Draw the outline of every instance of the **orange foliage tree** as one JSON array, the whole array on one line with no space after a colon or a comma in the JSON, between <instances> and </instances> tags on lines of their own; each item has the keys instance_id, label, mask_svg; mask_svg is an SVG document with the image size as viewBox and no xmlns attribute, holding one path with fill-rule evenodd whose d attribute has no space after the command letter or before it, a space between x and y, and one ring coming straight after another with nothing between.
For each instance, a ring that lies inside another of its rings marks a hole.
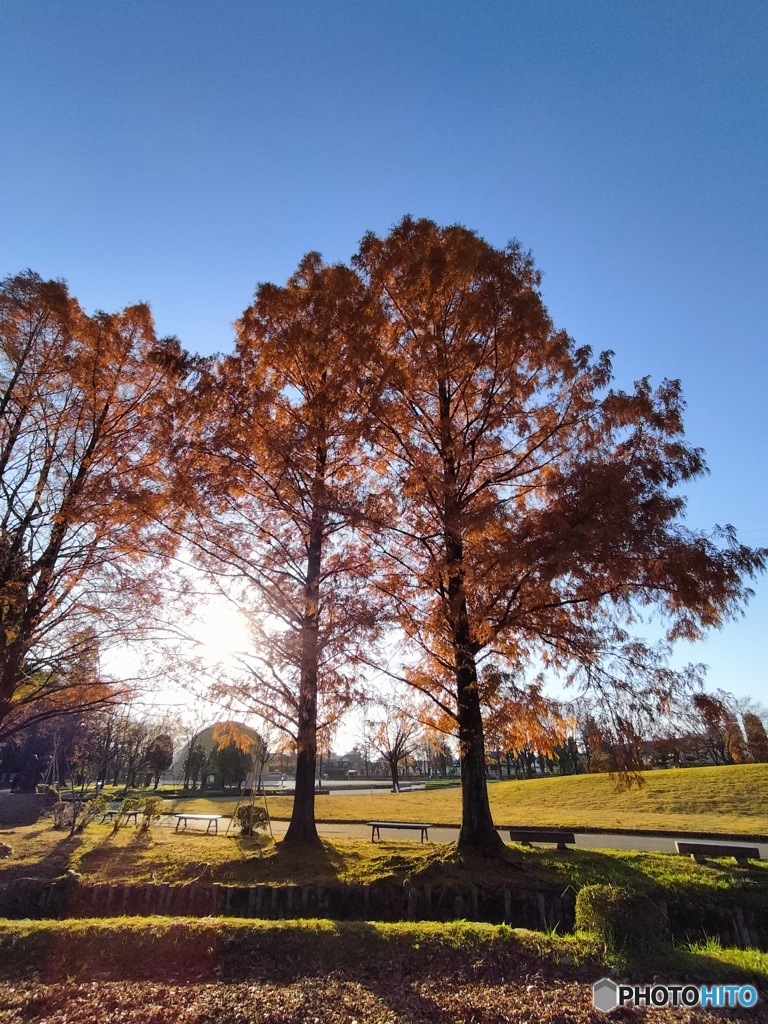
<instances>
[{"instance_id":1,"label":"orange foliage tree","mask_svg":"<svg viewBox=\"0 0 768 1024\"><path fill-rule=\"evenodd\" d=\"M296 748L296 789L286 842L319 842L313 816L318 729L328 730L358 694L358 654L374 639L378 626L372 593L367 596L364 583L370 572L370 556L353 528L365 513L370 472L364 443L369 420L366 377L377 327L374 304L357 276L345 266L324 266L318 256L309 254L285 287L260 285L254 302L238 321L236 353L213 366L199 388L188 424L188 456L180 471L180 487L187 487L190 512L187 535L200 564L238 606L248 612L253 638L240 679L222 681L217 691L291 736Z\"/></svg>"},{"instance_id":2,"label":"orange foliage tree","mask_svg":"<svg viewBox=\"0 0 768 1024\"><path fill-rule=\"evenodd\" d=\"M494 828L486 791L482 673L502 667L519 675L534 661L610 698L663 703L679 679L659 663L650 647L626 631L643 606L652 606L668 619L670 638L694 638L742 604L748 593L742 579L762 568L765 553L739 545L730 533L722 546L712 536L687 530L680 524L685 502L678 487L705 471L702 453L684 442L680 383L666 380L655 392L645 378L628 392L611 389L610 353L595 357L552 324L538 293L539 277L529 256L514 244L499 251L463 227L440 228L430 221L406 218L385 238L367 234L354 261L388 317L381 344L387 365L386 385L376 403L378 450L389 465L384 481L391 505L379 538L386 595L412 651L405 676L457 723L462 775L462 826L458 846L502 854L502 842Z\"/></svg>"},{"instance_id":3,"label":"orange foliage tree","mask_svg":"<svg viewBox=\"0 0 768 1024\"><path fill-rule=\"evenodd\" d=\"M369 736L371 745L388 764L392 780L392 793L400 793L399 772L399 765L412 754L421 736L422 730L417 710L406 703L405 706L384 705L385 717L383 721L372 719L368 724L370 729Z\"/></svg>"},{"instance_id":4,"label":"orange foliage tree","mask_svg":"<svg viewBox=\"0 0 768 1024\"><path fill-rule=\"evenodd\" d=\"M166 468L162 454L169 448L173 392L188 366L176 339L157 340L148 307L138 304L115 314L86 315L64 285L27 272L0 284L0 737L58 713L71 713L115 699L117 693L99 677L98 655L106 646L141 632L159 592L159 561L143 557L149 549L161 557L168 543L155 524L166 511Z\"/></svg>"}]
</instances>

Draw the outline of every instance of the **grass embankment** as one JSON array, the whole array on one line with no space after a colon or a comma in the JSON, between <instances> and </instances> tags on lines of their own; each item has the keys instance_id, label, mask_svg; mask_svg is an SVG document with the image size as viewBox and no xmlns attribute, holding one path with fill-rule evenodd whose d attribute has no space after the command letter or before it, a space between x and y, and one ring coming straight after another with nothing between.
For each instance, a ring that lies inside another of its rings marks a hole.
<instances>
[{"instance_id":1,"label":"grass embankment","mask_svg":"<svg viewBox=\"0 0 768 1024\"><path fill-rule=\"evenodd\" d=\"M457 860L452 846L401 841L375 843L351 839L328 841L313 852L265 840L195 833L180 834L157 825L147 833L127 826L114 835L109 825L92 825L82 835L70 838L45 823L1 832L0 838L12 846L15 854L0 861L0 884L18 877L54 878L71 868L81 874L85 883L182 883L197 879L243 885L259 883L303 885L418 880L437 885L512 885L515 889L572 885L576 888L598 882L656 891L688 900L760 898L768 906L768 862L754 863L746 870L737 870L730 861L695 864L689 859L670 854L596 850L570 850L564 854L550 848L511 847L510 863L490 869L485 861Z\"/></svg>"},{"instance_id":2,"label":"grass embankment","mask_svg":"<svg viewBox=\"0 0 768 1024\"><path fill-rule=\"evenodd\" d=\"M584 829L629 829L753 834L768 835L768 764L745 765L644 772L642 787L618 791L614 779L606 775L585 775L493 783L489 787L491 807L496 825L535 825ZM458 788L404 792L400 794L382 793L349 796L336 793L316 798L317 819L331 821L365 821L373 819L430 822L436 824L457 824L461 817L461 794ZM179 798L168 809L230 814L236 801L229 797L217 798ZM291 796L268 796L270 812L275 818L290 818L292 803Z\"/></svg>"},{"instance_id":3,"label":"grass embankment","mask_svg":"<svg viewBox=\"0 0 768 1024\"><path fill-rule=\"evenodd\" d=\"M394 976L404 981L420 970L458 985L473 978L501 983L546 969L551 976L593 978L611 964L600 942L590 933L559 935L464 921L448 923L421 922L245 921L230 919L121 918L96 920L0 922L0 979L29 978L31 964L38 978L84 981L95 978L180 981L263 979L283 980L334 973L360 976ZM715 942L704 945L666 950L664 964L654 963L668 978L699 981L723 979L768 983L768 954L753 950L722 950ZM638 964L640 971L651 964Z\"/></svg>"}]
</instances>

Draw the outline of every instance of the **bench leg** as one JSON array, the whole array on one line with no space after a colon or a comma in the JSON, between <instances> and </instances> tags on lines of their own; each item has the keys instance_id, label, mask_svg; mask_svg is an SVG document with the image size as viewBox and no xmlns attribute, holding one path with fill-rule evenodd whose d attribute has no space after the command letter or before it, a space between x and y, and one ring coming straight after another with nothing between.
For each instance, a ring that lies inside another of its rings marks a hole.
<instances>
[{"instance_id":1,"label":"bench leg","mask_svg":"<svg viewBox=\"0 0 768 1024\"><path fill-rule=\"evenodd\" d=\"M748 868L749 864L748 863L748 859L743 857L736 857L736 862L738 867L743 868Z\"/></svg>"},{"instance_id":2,"label":"bench leg","mask_svg":"<svg viewBox=\"0 0 768 1024\"><path fill-rule=\"evenodd\" d=\"M558 842L556 846L557 850L561 851L565 851L568 849L567 848L566 844L562 842Z\"/></svg>"}]
</instances>

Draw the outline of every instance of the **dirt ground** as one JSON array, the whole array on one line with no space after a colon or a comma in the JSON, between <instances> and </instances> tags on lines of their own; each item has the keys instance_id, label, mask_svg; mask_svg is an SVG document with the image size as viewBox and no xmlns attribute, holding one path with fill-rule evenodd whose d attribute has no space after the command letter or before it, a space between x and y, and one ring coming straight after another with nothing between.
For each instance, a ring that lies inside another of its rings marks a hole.
<instances>
[{"instance_id":1,"label":"dirt ground","mask_svg":"<svg viewBox=\"0 0 768 1024\"><path fill-rule=\"evenodd\" d=\"M451 985L442 978L357 980L332 976L302 978L290 983L242 983L174 984L109 982L0 985L0 1023L5 1024L227 1024L597 1024L601 1022L651 1022L655 1024L719 1024L726 1020L768 1022L768 1007L720 1015L699 1010L619 1010L607 1016L592 1009L590 985L534 977L507 984L481 981Z\"/></svg>"}]
</instances>

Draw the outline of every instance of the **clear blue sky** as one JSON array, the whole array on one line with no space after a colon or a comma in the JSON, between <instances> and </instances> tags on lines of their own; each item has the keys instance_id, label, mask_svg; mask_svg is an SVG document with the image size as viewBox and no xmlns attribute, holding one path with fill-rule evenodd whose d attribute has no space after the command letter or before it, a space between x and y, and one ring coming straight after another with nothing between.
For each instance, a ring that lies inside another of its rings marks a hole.
<instances>
[{"instance_id":1,"label":"clear blue sky","mask_svg":"<svg viewBox=\"0 0 768 1024\"><path fill-rule=\"evenodd\" d=\"M768 5L762 0L518 0L272 0L150 0L3 0L0 4L0 275L31 267L46 276L64 277L86 308L115 309L140 299L151 302L160 332L178 334L187 347L206 352L231 346L230 324L248 303L258 280L284 281L307 249L320 249L328 260L348 259L365 229L384 232L405 213L464 223L500 246L513 236L531 249L544 273L544 297L558 325L597 349L612 347L620 384L642 375L681 377L688 400L688 438L707 450L712 476L690 488L689 521L696 527L731 521L749 543L768 543L768 458L764 412L768 367ZM762 583L746 618L684 655L711 664L709 685L768 700L765 639L768 632L768 583Z\"/></svg>"}]
</instances>

